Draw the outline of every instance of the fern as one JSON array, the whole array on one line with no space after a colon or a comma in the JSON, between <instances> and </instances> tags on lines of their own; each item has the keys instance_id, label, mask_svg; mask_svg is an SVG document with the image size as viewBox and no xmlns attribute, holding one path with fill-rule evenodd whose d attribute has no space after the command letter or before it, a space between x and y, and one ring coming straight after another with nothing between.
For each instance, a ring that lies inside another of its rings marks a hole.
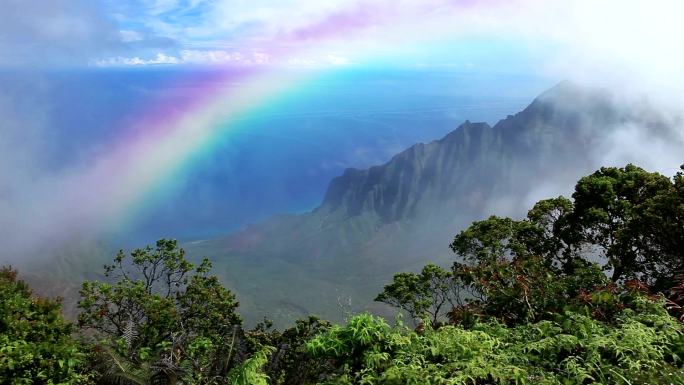
<instances>
[{"instance_id":1,"label":"fern","mask_svg":"<svg viewBox=\"0 0 684 385\"><path fill-rule=\"evenodd\" d=\"M269 377L263 371L264 365L268 362L269 358L274 352L275 348L268 346L256 352L252 357L248 359L241 365L231 370L228 377L230 385L269 385L268 383Z\"/></svg>"},{"instance_id":2,"label":"fern","mask_svg":"<svg viewBox=\"0 0 684 385\"><path fill-rule=\"evenodd\" d=\"M101 377L97 379L97 385L147 385L149 379L153 373L147 367L135 365L109 347L102 346L97 347L99 353L96 358L96 363L95 367L97 372L101 373Z\"/></svg>"}]
</instances>

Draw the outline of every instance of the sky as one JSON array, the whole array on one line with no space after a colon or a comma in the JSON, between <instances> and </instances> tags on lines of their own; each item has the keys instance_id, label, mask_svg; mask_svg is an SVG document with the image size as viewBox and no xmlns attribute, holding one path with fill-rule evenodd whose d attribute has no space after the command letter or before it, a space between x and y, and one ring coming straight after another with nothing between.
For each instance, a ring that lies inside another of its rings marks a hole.
<instances>
[{"instance_id":1,"label":"sky","mask_svg":"<svg viewBox=\"0 0 684 385\"><path fill-rule=\"evenodd\" d=\"M6 0L0 7L0 67L122 67L161 66L267 66L317 68L339 66L425 68L447 68L464 71L512 73L539 72L562 79L571 77L597 82L628 83L635 88L647 86L669 87L680 93L683 80L684 53L678 48L684 29L678 18L684 11L684 4L676 0L583 0L561 1L536 0L135 0Z\"/></svg>"},{"instance_id":2,"label":"sky","mask_svg":"<svg viewBox=\"0 0 684 385\"><path fill-rule=\"evenodd\" d=\"M461 49L476 43L494 53L504 43L520 50L519 57L537 53L549 58L551 53L566 52L558 60L571 58L578 51L583 51L572 65L613 64L615 60L624 61L628 71L651 64L662 69L675 69L682 59L676 48L682 29L677 18L684 6L676 0L638 1L634 0L572 1L508 0L277 0L10 0L3 2L0 18L0 61L5 65L94 66L181 64L215 64L338 65L367 63L369 57L396 61L395 65L474 65L451 60ZM658 60L665 53L671 60L670 64ZM552 63L562 68L564 63Z\"/></svg>"},{"instance_id":3,"label":"sky","mask_svg":"<svg viewBox=\"0 0 684 385\"><path fill-rule=\"evenodd\" d=\"M281 127L268 135L299 143L316 142L321 156L329 152L320 143L333 146L349 126L348 120L323 140L304 135L304 128L274 120L246 129L244 123L265 116L295 116L318 102L318 118L349 101L384 101L373 109L394 112L418 105L417 110L450 112L452 120L411 122L439 127L434 131L391 136L377 127L397 126L403 119L368 121L368 112L358 114L362 106L348 107L346 119L364 120L373 136L339 148L366 147L360 167L379 162L414 141L427 139L459 124L465 111L484 120L495 118L479 109L453 111L444 108L449 103L495 104L500 96L508 99L496 113L514 113L546 87L567 79L593 86L613 88L621 95L646 98L665 112L680 111L684 93L684 52L680 49L683 27L684 1L670 0L270 0L4 0L0 5L0 143L0 240L5 250L20 253L34 252L26 233L44 243L130 224L132 218L180 184L196 184L186 170L226 162L212 155L235 147L237 132L256 136L257 127ZM396 77L369 79L362 73L389 74L395 71L452 74L444 83L425 82L419 76L404 84ZM318 175L323 182L361 155L348 152L329 162L337 165ZM289 192L293 196L307 196L294 205L300 209L309 208L324 184L313 190ZM323 97L342 83L345 97ZM332 120L308 120L308 124L321 127ZM355 82L374 89L354 90ZM242 192L240 185L231 185L235 195ZM431 97L436 106L419 104ZM203 192L190 196L200 200ZM298 156L292 151L282 157Z\"/></svg>"}]
</instances>

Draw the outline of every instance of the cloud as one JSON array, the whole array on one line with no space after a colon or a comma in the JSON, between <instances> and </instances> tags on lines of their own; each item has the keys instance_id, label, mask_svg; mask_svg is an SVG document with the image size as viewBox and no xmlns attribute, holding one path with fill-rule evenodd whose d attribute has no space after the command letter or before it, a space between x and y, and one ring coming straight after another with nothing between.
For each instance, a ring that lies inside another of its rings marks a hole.
<instances>
[{"instance_id":1,"label":"cloud","mask_svg":"<svg viewBox=\"0 0 684 385\"><path fill-rule=\"evenodd\" d=\"M83 66L95 58L116 54L136 52L140 53L150 49L169 48L175 43L166 37L156 35L149 30L132 28L121 28L115 15L103 3L89 0L6 0L0 6L0 66L21 67L28 65L45 67L66 66Z\"/></svg>"},{"instance_id":2,"label":"cloud","mask_svg":"<svg viewBox=\"0 0 684 385\"><path fill-rule=\"evenodd\" d=\"M176 64L180 63L179 58L161 53L157 53L157 55L150 59L142 59L139 57L122 57L120 56L92 61L93 65L101 67L109 67L132 66L160 65L165 64Z\"/></svg>"},{"instance_id":3,"label":"cloud","mask_svg":"<svg viewBox=\"0 0 684 385\"><path fill-rule=\"evenodd\" d=\"M346 57L336 55L332 54L328 54L330 55L327 55L327 59L328 63L334 66L344 66L350 64L350 59Z\"/></svg>"},{"instance_id":4,"label":"cloud","mask_svg":"<svg viewBox=\"0 0 684 385\"><path fill-rule=\"evenodd\" d=\"M121 67L163 65L179 65L177 64L208 66L216 65L227 66L260 66L273 65L289 67L310 68L335 67L347 66L353 63L347 57L332 53L327 54L322 53L315 57L297 56L292 56L285 60L280 57L280 62L275 63L269 54L257 51L249 52L218 50L182 50L176 55L170 55L160 52L147 58L138 56L128 57L122 56L110 57L103 59L91 60L90 65L98 67Z\"/></svg>"},{"instance_id":5,"label":"cloud","mask_svg":"<svg viewBox=\"0 0 684 385\"><path fill-rule=\"evenodd\" d=\"M116 28L96 2L84 0L54 0L50 1L34 0L7 0L0 7L0 65L14 65L48 63L52 64L83 63L94 53L106 51L120 43L120 37Z\"/></svg>"},{"instance_id":6,"label":"cloud","mask_svg":"<svg viewBox=\"0 0 684 385\"><path fill-rule=\"evenodd\" d=\"M678 48L684 28L677 17L684 13L684 4L676 0L632 1L607 0L603 1L577 0L560 2L543 0L495 0L489 1L457 0L339 0L329 1L307 0L133 0L126 1L55 0L7 0L0 11L0 65L42 64L135 63L159 64L158 55L177 58L176 64L211 64L235 62L234 54L256 52L267 55L269 64L289 64L297 60L336 64L327 57L331 51L357 65L379 60L400 65L421 63L422 67L453 62L473 63L474 68L492 68L474 61L452 55L475 38L482 42L481 50L491 50L491 62L502 65L495 57L502 44L516 46L520 56L531 55L539 62L526 66L528 71L544 71L553 76L629 82L636 78L659 87L677 87L684 82L684 55ZM254 64L263 64L265 57L250 60Z\"/></svg>"}]
</instances>

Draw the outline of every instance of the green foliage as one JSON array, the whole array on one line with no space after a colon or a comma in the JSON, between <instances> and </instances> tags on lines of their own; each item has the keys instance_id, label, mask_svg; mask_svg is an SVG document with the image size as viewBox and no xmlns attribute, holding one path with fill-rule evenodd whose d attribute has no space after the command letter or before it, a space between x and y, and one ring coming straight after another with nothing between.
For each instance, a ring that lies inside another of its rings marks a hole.
<instances>
[{"instance_id":1,"label":"green foliage","mask_svg":"<svg viewBox=\"0 0 684 385\"><path fill-rule=\"evenodd\" d=\"M597 254L604 259L603 269L611 272L612 281L638 278L660 290L672 287L675 273L684 269L684 176L681 171L671 179L657 173L651 173L630 164L623 168L605 167L579 180L571 201L563 197L539 201L528 213L525 220L495 217L476 222L456 236L450 248L468 263L490 262L503 258L539 256L547 263L564 268L566 273L571 274L574 265L588 254Z\"/></svg>"},{"instance_id":2,"label":"green foliage","mask_svg":"<svg viewBox=\"0 0 684 385\"><path fill-rule=\"evenodd\" d=\"M97 385L146 385L148 381L154 374L151 370L148 365L135 365L128 361L127 358L104 346L98 346L91 354L91 364L94 372L98 373Z\"/></svg>"},{"instance_id":3,"label":"green foliage","mask_svg":"<svg viewBox=\"0 0 684 385\"><path fill-rule=\"evenodd\" d=\"M217 277L208 275L211 266L206 259L197 268L187 261L183 250L172 240L159 240L154 248L149 247L133 251L128 259L122 251L115 257L113 265L105 266L105 276L114 282L84 282L81 292L79 324L82 328L94 330L105 348L113 350L128 361L139 366L155 364L157 371L185 377L186 381L198 384L209 384L228 372L231 357L223 357L232 346L227 346L241 320L236 311L238 304L233 294L222 286Z\"/></svg>"},{"instance_id":4,"label":"green foliage","mask_svg":"<svg viewBox=\"0 0 684 385\"><path fill-rule=\"evenodd\" d=\"M550 318L553 314L558 313L571 304L579 293L586 288L591 289L606 282L606 277L595 264L584 263L572 269L572 274L566 274L560 269L548 264L541 257L517 257L513 260L503 259L482 262L475 265L454 264L454 276L464 284L472 287L476 295L468 300L468 307L484 316L495 318L508 324L528 323Z\"/></svg>"},{"instance_id":5,"label":"green foliage","mask_svg":"<svg viewBox=\"0 0 684 385\"><path fill-rule=\"evenodd\" d=\"M657 173L650 173L631 164L623 168L606 167L602 168L591 175L580 179L576 186L573 196L575 208L568 218L574 243L579 244L584 243L598 246L607 260L606 269L612 269L612 280L639 277L651 283L670 281L676 269L683 267L684 257L684 217L676 215L684 202L676 186L681 177L681 173L672 180ZM667 231L667 236L661 232Z\"/></svg>"},{"instance_id":6,"label":"green foliage","mask_svg":"<svg viewBox=\"0 0 684 385\"><path fill-rule=\"evenodd\" d=\"M527 218L519 220L494 216L474 223L455 237L451 247L465 262L453 264L455 286L469 289L471 296L467 305L454 307L450 314L453 323L472 313L495 317L507 323L532 322L542 320L574 303L576 297L606 285L602 271L611 271L611 281L623 283L637 279L651 285L656 291L674 286L676 272L684 266L684 177L681 171L671 179L656 173L650 173L630 164L623 168L603 168L577 182L572 201L562 197L538 201L528 213ZM594 308L594 314L605 319L607 314L618 310L600 306ZM599 256L603 263L599 265L587 259ZM404 308L400 301L394 301L393 305ZM424 293L421 298L430 297Z\"/></svg>"},{"instance_id":7,"label":"green foliage","mask_svg":"<svg viewBox=\"0 0 684 385\"><path fill-rule=\"evenodd\" d=\"M402 327L390 328L382 322L366 316L353 320L345 328L335 327L309 344L313 355L332 358L338 362L338 371L325 382L331 384L664 384L683 383L684 325L666 311L679 317L683 314L684 252L684 176L681 171L671 180L657 173L649 173L633 165L622 168L604 168L578 181L572 201L563 197L538 201L522 221L494 216L474 223L455 237L451 247L464 261L455 263L450 273L430 265L420 274L399 273L376 299L416 315L435 315L434 309L447 302L453 306L448 315L452 325L442 326L433 318L432 326L412 331ZM375 335L370 343L358 343L358 335ZM602 264L588 260L598 256Z\"/></svg>"},{"instance_id":8,"label":"green foliage","mask_svg":"<svg viewBox=\"0 0 684 385\"><path fill-rule=\"evenodd\" d=\"M308 354L307 342L316 336L328 330L331 325L326 321L321 320L313 315L305 319L297 320L293 326L283 331L271 330L272 325L268 322L261 323L247 333L246 337L252 351L258 351L265 346L277 347L265 367L264 370L271 380L271 385L298 385L313 384L323 373L333 370L327 362L314 359Z\"/></svg>"},{"instance_id":9,"label":"green foliage","mask_svg":"<svg viewBox=\"0 0 684 385\"><path fill-rule=\"evenodd\" d=\"M1 268L0 273L0 383L16 385L23 384L82 384L89 383L89 376L84 369L86 357L78 343L71 339L72 326L64 321L60 313L60 302L34 297L26 284L17 279L17 273L9 268Z\"/></svg>"},{"instance_id":10,"label":"green foliage","mask_svg":"<svg viewBox=\"0 0 684 385\"><path fill-rule=\"evenodd\" d=\"M230 384L237 385L269 385L269 377L263 371L263 366L268 362L269 356L276 350L271 347L264 347L263 349L257 352L251 357L246 360L242 365L231 370L229 376Z\"/></svg>"},{"instance_id":11,"label":"green foliage","mask_svg":"<svg viewBox=\"0 0 684 385\"><path fill-rule=\"evenodd\" d=\"M435 330L429 327L419 333L399 325L392 328L381 319L368 315L360 315L350 320L345 327L337 326L308 343L313 356L336 359L339 370L320 384L591 384L610 384L631 383L629 379L640 378L653 383L668 379L667 370L675 370L671 364L675 359L673 352L682 342L683 325L667 315L661 303L639 297L636 308L623 311L617 316L615 325L606 324L593 318L570 312L558 314L555 320L524 324L511 328L498 323L479 323L469 330L454 326L445 326Z\"/></svg>"},{"instance_id":12,"label":"green foliage","mask_svg":"<svg viewBox=\"0 0 684 385\"><path fill-rule=\"evenodd\" d=\"M389 304L406 311L413 320L428 317L435 326L443 315L451 308L460 304L461 288L454 279L453 273L433 264L427 264L419 274L411 273L400 273L395 275L391 284L385 286L383 291L374 300Z\"/></svg>"}]
</instances>

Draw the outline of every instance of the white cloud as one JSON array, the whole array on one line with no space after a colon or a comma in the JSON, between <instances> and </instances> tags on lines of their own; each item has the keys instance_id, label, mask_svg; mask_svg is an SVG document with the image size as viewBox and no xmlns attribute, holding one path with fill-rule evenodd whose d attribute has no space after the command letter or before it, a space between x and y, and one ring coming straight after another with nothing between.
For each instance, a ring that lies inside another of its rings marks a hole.
<instances>
[{"instance_id":1,"label":"white cloud","mask_svg":"<svg viewBox=\"0 0 684 385\"><path fill-rule=\"evenodd\" d=\"M533 71L544 71L559 78L569 77L617 83L632 82L635 78L652 85L672 86L670 78L684 85L684 52L678 49L684 26L677 18L684 13L684 2L673 0L640 1L636 0L576 0L568 1L524 0L479 2L452 0L363 0L322 1L316 0L219 0L212 3L202 2L208 9L204 17L187 24L158 23L159 32L183 37L196 53L193 62L233 62L234 53L256 49L269 55L269 63L326 63L332 65L366 62L372 58L393 57L400 65L402 60L430 64L429 60L413 58L423 51L433 50L429 54L441 54L440 63L448 62L450 49L468 39L489 37L521 45L528 52L520 52L521 56L533 52L540 59ZM489 49L495 52L499 48L482 46L482 50ZM325 54L339 51L345 54Z\"/></svg>"},{"instance_id":2,"label":"white cloud","mask_svg":"<svg viewBox=\"0 0 684 385\"><path fill-rule=\"evenodd\" d=\"M673 87L672 83L684 83L684 52L678 49L684 26L678 19L684 12L684 2L677 0L580 0L560 1L538 0L495 0L484 2L468 0L279 0L142 0L134 2L100 2L87 0L12 1L0 7L0 64L29 62L39 63L60 61L110 63L160 64L155 55L159 52L178 59L178 63L214 63L235 62L233 55L241 52L249 58L239 62L258 64L288 63L307 57L316 62L331 64L362 63L370 58L387 56L431 65L425 58L412 59L421 49L426 50L425 43L443 42L443 46L434 45L448 58L449 48L463 39L487 36L524 43L541 57L539 68L559 77L566 76L611 79L616 82L638 78L657 87ZM329 59L327 52L344 52ZM254 50L266 56L249 57Z\"/></svg>"},{"instance_id":3,"label":"white cloud","mask_svg":"<svg viewBox=\"0 0 684 385\"><path fill-rule=\"evenodd\" d=\"M298 67L314 67L318 65L318 61L308 58L300 58L294 57L296 58L292 58L288 59L287 63L289 66Z\"/></svg>"},{"instance_id":4,"label":"white cloud","mask_svg":"<svg viewBox=\"0 0 684 385\"><path fill-rule=\"evenodd\" d=\"M50 1L36 0L11 0L2 2L0 6L0 65L16 66L72 63L86 60L93 53L106 51L117 44L119 38L115 24L110 21L95 2L84 0L54 0Z\"/></svg>"},{"instance_id":5,"label":"white cloud","mask_svg":"<svg viewBox=\"0 0 684 385\"><path fill-rule=\"evenodd\" d=\"M176 64L182 62L176 57L167 55L163 53L157 53L157 55L150 59L143 59L139 57L115 57L99 60L92 62L93 65L101 67L137 66L153 65Z\"/></svg>"},{"instance_id":6,"label":"white cloud","mask_svg":"<svg viewBox=\"0 0 684 385\"><path fill-rule=\"evenodd\" d=\"M239 51L233 52L222 50L182 50L180 56L183 63L204 65L219 64L250 65L255 65L268 64L270 57L268 54L260 52L250 52L244 53Z\"/></svg>"},{"instance_id":7,"label":"white cloud","mask_svg":"<svg viewBox=\"0 0 684 385\"><path fill-rule=\"evenodd\" d=\"M210 64L229 63L237 60L238 58L236 54L223 50L181 50L181 58L184 63L199 64Z\"/></svg>"},{"instance_id":8,"label":"white cloud","mask_svg":"<svg viewBox=\"0 0 684 385\"><path fill-rule=\"evenodd\" d=\"M346 57L335 54L329 54L318 57L291 57L281 62L275 63L269 54L257 51L253 52L232 52L224 50L181 50L178 55L168 55L161 52L150 58L142 58L138 56L130 57L119 56L91 61L91 65L101 67L117 67L174 64L203 65L231 65L240 66L271 65L314 68L350 65L351 61Z\"/></svg>"}]
</instances>

